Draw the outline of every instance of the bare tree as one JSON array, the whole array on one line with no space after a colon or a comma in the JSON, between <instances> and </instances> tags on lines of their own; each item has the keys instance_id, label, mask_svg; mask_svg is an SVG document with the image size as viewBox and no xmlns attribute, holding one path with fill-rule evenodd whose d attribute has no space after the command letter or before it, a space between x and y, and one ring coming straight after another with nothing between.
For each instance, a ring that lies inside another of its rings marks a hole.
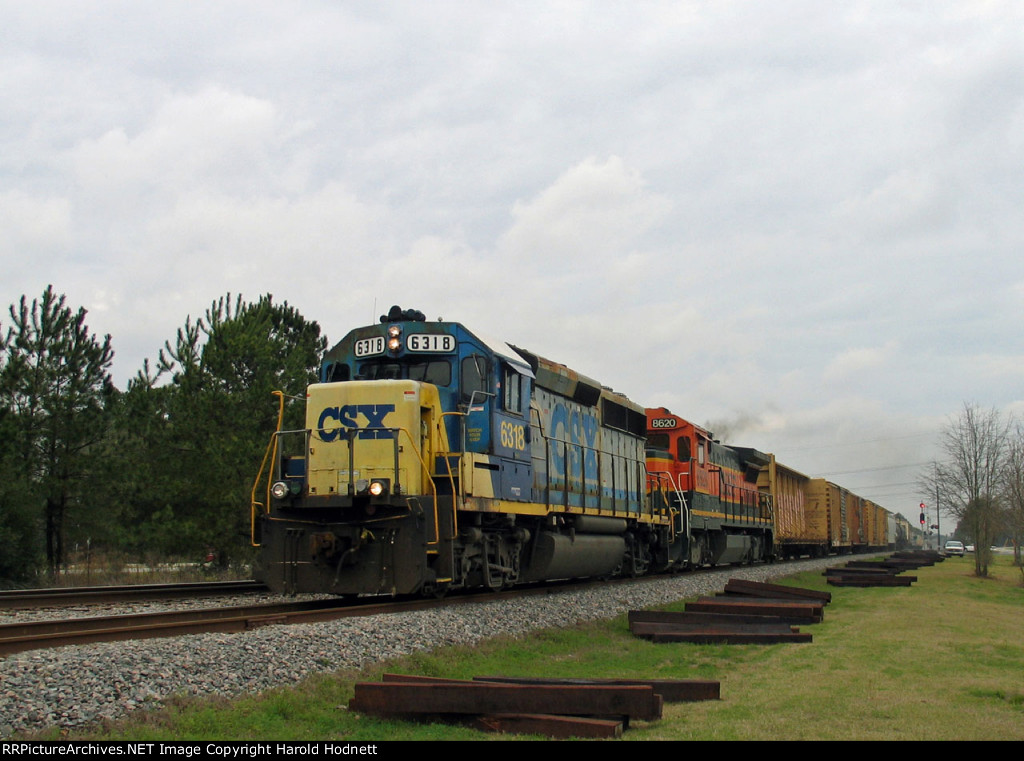
<instances>
[{"instance_id":1,"label":"bare tree","mask_svg":"<svg viewBox=\"0 0 1024 761\"><path fill-rule=\"evenodd\" d=\"M975 574L987 577L991 556L990 545L1003 521L1001 497L1004 493L1003 485L1010 441L1010 424L997 409L984 410L973 404L966 403L958 417L951 420L941 433L939 444L947 459L921 478L930 493L939 493L944 511L958 519L962 528L969 533L975 544Z\"/></svg>"},{"instance_id":2,"label":"bare tree","mask_svg":"<svg viewBox=\"0 0 1024 761\"><path fill-rule=\"evenodd\" d=\"M1024 540L1024 424L1016 420L1008 445L1003 487L1003 496L1005 507L1006 526L1010 532L1014 546L1014 561L1024 575L1024 562L1022 562L1021 545Z\"/></svg>"}]
</instances>

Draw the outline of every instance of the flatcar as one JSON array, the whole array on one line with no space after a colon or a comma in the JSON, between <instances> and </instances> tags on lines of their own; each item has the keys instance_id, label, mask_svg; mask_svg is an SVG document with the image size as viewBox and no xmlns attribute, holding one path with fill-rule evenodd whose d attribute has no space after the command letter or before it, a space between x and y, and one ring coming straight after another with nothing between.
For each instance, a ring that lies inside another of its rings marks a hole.
<instances>
[{"instance_id":1,"label":"flatcar","mask_svg":"<svg viewBox=\"0 0 1024 761\"><path fill-rule=\"evenodd\" d=\"M492 339L455 321L428 322L421 312L394 307L376 324L354 329L324 355L318 381L306 389L304 429L275 431L252 492L252 541L260 550L260 578L276 591L338 594L441 594L453 589L498 589L533 581L626 575L839 551L844 546L831 540L811 479L758 450L720 444L711 433L662 408L645 408L596 381L523 348ZM884 509L865 511L862 498L844 492L846 544L854 551L877 541L888 523Z\"/></svg>"}]
</instances>

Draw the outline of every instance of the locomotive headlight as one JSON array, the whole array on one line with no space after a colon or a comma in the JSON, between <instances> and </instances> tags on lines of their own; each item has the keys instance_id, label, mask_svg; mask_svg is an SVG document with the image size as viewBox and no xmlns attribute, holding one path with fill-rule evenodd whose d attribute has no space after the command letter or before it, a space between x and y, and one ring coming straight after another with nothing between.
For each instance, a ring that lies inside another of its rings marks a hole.
<instances>
[{"instance_id":1,"label":"locomotive headlight","mask_svg":"<svg viewBox=\"0 0 1024 761\"><path fill-rule=\"evenodd\" d=\"M283 481L278 481L273 484L270 491L272 496L278 500L283 499L290 494L290 489L288 484Z\"/></svg>"},{"instance_id":2,"label":"locomotive headlight","mask_svg":"<svg viewBox=\"0 0 1024 761\"><path fill-rule=\"evenodd\" d=\"M401 347L401 342L402 330L401 326L395 325L390 325L387 330L388 339L387 344L388 350L392 352L397 352Z\"/></svg>"},{"instance_id":3,"label":"locomotive headlight","mask_svg":"<svg viewBox=\"0 0 1024 761\"><path fill-rule=\"evenodd\" d=\"M355 491L357 495L364 496L379 497L388 493L389 489L389 479L376 479L368 481L365 479L358 479L355 485Z\"/></svg>"}]
</instances>

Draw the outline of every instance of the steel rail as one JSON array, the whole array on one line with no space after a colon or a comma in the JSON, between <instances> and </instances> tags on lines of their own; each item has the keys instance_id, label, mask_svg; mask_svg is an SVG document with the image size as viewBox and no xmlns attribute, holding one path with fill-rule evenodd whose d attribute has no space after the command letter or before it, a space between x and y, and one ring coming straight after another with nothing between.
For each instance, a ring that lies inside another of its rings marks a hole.
<instances>
[{"instance_id":1,"label":"steel rail","mask_svg":"<svg viewBox=\"0 0 1024 761\"><path fill-rule=\"evenodd\" d=\"M332 609L337 613L339 600L333 599L307 602L149 613L15 623L0 625L0 655L8 655L26 650L52 648L70 645L160 637L209 632L237 632L266 623L281 623L298 616L314 614Z\"/></svg>"},{"instance_id":2,"label":"steel rail","mask_svg":"<svg viewBox=\"0 0 1024 761\"><path fill-rule=\"evenodd\" d=\"M489 599L492 595L474 595L444 600L418 598L414 600L382 603L372 598L346 601L336 598L302 602L109 616L14 623L0 625L0 657L24 651L93 643L176 636L200 633L235 633L266 625L322 622L340 618L392 613L429 608L444 604L476 602ZM515 596L516 592L494 594L503 598Z\"/></svg>"},{"instance_id":3,"label":"steel rail","mask_svg":"<svg viewBox=\"0 0 1024 761\"><path fill-rule=\"evenodd\" d=\"M0 657L24 651L93 643L176 636L199 633L235 633L267 625L314 623L344 618L420 610L446 605L477 603L500 599L505 600L520 596L550 594L553 588L584 588L582 584L564 584L553 587L549 585L489 593L477 593L447 597L443 599L421 598L382 602L380 598L369 597L352 600L333 598L300 602L162 612L13 623L0 625Z\"/></svg>"},{"instance_id":4,"label":"steel rail","mask_svg":"<svg viewBox=\"0 0 1024 761\"><path fill-rule=\"evenodd\" d=\"M19 609L41 607L152 599L190 598L227 594L266 591L267 587L262 583L250 580L236 581L145 584L10 590L0 590L0 609Z\"/></svg>"},{"instance_id":5,"label":"steel rail","mask_svg":"<svg viewBox=\"0 0 1024 761\"><path fill-rule=\"evenodd\" d=\"M234 633L266 625L313 623L343 618L419 610L445 605L480 603L495 600L508 600L516 597L592 588L593 583L575 581L532 585L491 593L474 593L437 599L419 598L381 601L380 597L362 597L352 601L333 598L312 601L205 609L15 623L0 625L0 657L24 651L92 643L175 636L207 632ZM665 574L633 578L626 578L603 582L601 586L643 583L667 577Z\"/></svg>"}]
</instances>

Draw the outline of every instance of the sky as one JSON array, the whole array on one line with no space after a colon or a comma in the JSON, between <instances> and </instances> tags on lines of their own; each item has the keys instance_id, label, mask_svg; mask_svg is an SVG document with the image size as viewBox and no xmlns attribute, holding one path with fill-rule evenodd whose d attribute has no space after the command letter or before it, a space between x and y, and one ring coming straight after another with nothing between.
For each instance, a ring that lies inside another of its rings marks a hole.
<instances>
[{"instance_id":1,"label":"sky","mask_svg":"<svg viewBox=\"0 0 1024 761\"><path fill-rule=\"evenodd\" d=\"M557 1L501 0L222 2L0 0L0 328L9 323L6 306L55 286L98 336L112 336L115 383L122 388L183 324L229 292L254 301L267 292L319 323L331 344L396 304L450 320L569 366L646 406L663 407L710 428L727 443L763 449L797 471L835 481L915 521L923 500L917 476L939 457L938 432L969 403L1014 414L1024 412L1024 75L1024 5L1016 0Z\"/></svg>"}]
</instances>

